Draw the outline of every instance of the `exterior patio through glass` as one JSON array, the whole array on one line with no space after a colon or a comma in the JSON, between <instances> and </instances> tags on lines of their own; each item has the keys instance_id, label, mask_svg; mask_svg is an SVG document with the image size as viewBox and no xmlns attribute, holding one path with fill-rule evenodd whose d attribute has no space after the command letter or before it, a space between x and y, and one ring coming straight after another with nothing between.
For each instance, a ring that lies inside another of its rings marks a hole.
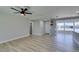
<instances>
[{"instance_id":1,"label":"exterior patio through glass","mask_svg":"<svg viewBox=\"0 0 79 59\"><path fill-rule=\"evenodd\" d=\"M76 21L72 20L57 20L56 23L56 30L59 31L78 31L79 33L79 20Z\"/></svg>"}]
</instances>

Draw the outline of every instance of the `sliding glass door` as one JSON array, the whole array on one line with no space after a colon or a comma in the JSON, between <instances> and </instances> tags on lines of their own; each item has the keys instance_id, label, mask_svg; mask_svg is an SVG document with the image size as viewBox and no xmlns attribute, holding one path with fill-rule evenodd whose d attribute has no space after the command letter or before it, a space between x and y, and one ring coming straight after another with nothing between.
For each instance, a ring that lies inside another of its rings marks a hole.
<instances>
[{"instance_id":1,"label":"sliding glass door","mask_svg":"<svg viewBox=\"0 0 79 59\"><path fill-rule=\"evenodd\" d=\"M75 26L76 27L74 27L76 32L79 32L79 21L76 21L74 22Z\"/></svg>"},{"instance_id":2,"label":"sliding glass door","mask_svg":"<svg viewBox=\"0 0 79 59\"><path fill-rule=\"evenodd\" d=\"M56 22L56 27L57 31L73 31L73 30L74 26L73 28L74 24L73 21L69 20L59 20L57 21Z\"/></svg>"},{"instance_id":3,"label":"sliding glass door","mask_svg":"<svg viewBox=\"0 0 79 59\"><path fill-rule=\"evenodd\" d=\"M65 31L73 31L73 27L74 29L73 25L73 21L69 20L65 20L64 22L65 26L64 25Z\"/></svg>"},{"instance_id":4,"label":"sliding glass door","mask_svg":"<svg viewBox=\"0 0 79 59\"><path fill-rule=\"evenodd\" d=\"M64 21L56 21L56 27L57 31L64 31Z\"/></svg>"},{"instance_id":5,"label":"sliding glass door","mask_svg":"<svg viewBox=\"0 0 79 59\"><path fill-rule=\"evenodd\" d=\"M77 19L78 20L74 19L72 20L57 20L56 23L56 29L59 33L59 31L70 32L74 31L79 32L79 20Z\"/></svg>"}]
</instances>

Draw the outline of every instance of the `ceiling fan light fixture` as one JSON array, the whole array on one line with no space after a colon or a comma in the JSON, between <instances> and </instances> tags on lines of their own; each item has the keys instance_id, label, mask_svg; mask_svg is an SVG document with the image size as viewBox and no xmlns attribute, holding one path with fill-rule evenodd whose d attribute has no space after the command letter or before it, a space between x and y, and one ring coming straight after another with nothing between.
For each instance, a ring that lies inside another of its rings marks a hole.
<instances>
[{"instance_id":1,"label":"ceiling fan light fixture","mask_svg":"<svg viewBox=\"0 0 79 59\"><path fill-rule=\"evenodd\" d=\"M24 14L20 14L23 16L24 16Z\"/></svg>"},{"instance_id":2,"label":"ceiling fan light fixture","mask_svg":"<svg viewBox=\"0 0 79 59\"><path fill-rule=\"evenodd\" d=\"M11 9L17 11L19 13L21 14L19 15L26 16L26 14L33 14L28 11L28 8L20 8L20 10L19 10L15 8L11 7Z\"/></svg>"}]
</instances>

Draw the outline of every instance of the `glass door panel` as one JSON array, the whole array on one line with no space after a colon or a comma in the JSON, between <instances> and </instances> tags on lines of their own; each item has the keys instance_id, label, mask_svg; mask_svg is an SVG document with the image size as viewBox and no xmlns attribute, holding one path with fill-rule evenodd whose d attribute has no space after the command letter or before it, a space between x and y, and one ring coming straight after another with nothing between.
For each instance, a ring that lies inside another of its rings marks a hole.
<instances>
[{"instance_id":1,"label":"glass door panel","mask_svg":"<svg viewBox=\"0 0 79 59\"><path fill-rule=\"evenodd\" d=\"M73 22L65 22L65 31L73 31Z\"/></svg>"},{"instance_id":2,"label":"glass door panel","mask_svg":"<svg viewBox=\"0 0 79 59\"><path fill-rule=\"evenodd\" d=\"M64 21L62 20L58 20L60 21L56 21L56 27L57 31L64 31Z\"/></svg>"},{"instance_id":3,"label":"glass door panel","mask_svg":"<svg viewBox=\"0 0 79 59\"><path fill-rule=\"evenodd\" d=\"M79 32L79 21L75 21L75 31L78 32Z\"/></svg>"},{"instance_id":4,"label":"glass door panel","mask_svg":"<svg viewBox=\"0 0 79 59\"><path fill-rule=\"evenodd\" d=\"M73 31L74 27L74 22L71 20L58 20L56 23L57 31Z\"/></svg>"}]
</instances>

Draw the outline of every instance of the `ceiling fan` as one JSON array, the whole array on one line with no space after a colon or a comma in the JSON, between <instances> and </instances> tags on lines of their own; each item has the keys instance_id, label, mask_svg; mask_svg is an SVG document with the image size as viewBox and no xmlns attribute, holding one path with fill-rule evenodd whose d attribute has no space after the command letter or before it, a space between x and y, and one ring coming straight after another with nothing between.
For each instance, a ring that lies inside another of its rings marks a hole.
<instances>
[{"instance_id":1,"label":"ceiling fan","mask_svg":"<svg viewBox=\"0 0 79 59\"><path fill-rule=\"evenodd\" d=\"M21 9L19 10L13 7L11 7L11 9L16 11L18 11L13 13L17 13L21 13L19 14L26 16L24 15L28 14L32 15L32 13L28 11L30 7L26 6L28 7L23 8L19 7L16 7Z\"/></svg>"}]
</instances>

